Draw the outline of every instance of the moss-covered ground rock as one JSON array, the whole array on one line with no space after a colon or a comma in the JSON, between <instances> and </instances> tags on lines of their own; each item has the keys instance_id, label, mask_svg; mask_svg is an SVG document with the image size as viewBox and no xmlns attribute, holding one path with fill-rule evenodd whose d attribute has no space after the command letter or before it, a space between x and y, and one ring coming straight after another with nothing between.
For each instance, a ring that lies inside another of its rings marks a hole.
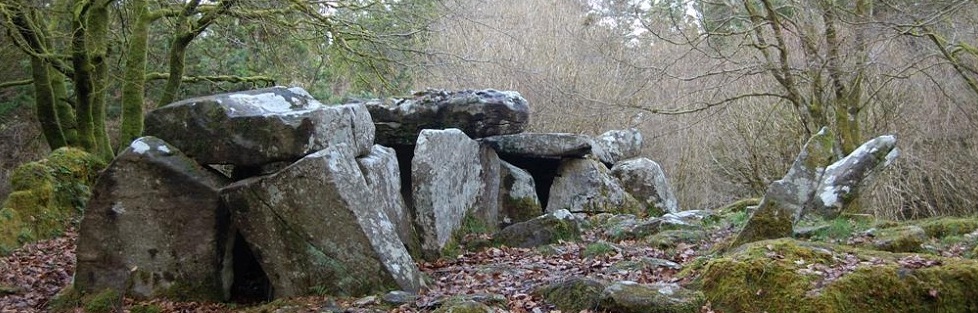
<instances>
[{"instance_id":1,"label":"moss-covered ground rock","mask_svg":"<svg viewBox=\"0 0 978 313\"><path fill-rule=\"evenodd\" d=\"M702 290L715 309L726 312L971 312L978 310L978 261L914 254L893 253L867 250L831 244L807 242L790 239L760 241L742 246L727 254L706 262L699 280Z\"/></svg>"}]
</instances>

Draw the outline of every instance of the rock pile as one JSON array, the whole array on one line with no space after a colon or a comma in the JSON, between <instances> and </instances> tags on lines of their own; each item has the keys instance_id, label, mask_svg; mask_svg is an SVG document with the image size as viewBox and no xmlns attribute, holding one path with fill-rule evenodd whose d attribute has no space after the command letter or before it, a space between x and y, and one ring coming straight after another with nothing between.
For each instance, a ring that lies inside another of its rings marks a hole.
<instances>
[{"instance_id":1,"label":"rock pile","mask_svg":"<svg viewBox=\"0 0 978 313\"><path fill-rule=\"evenodd\" d=\"M524 246L581 236L571 213L623 212L641 215L675 213L680 210L660 168L651 160L639 158L643 138L635 129L612 131L595 138L581 135L526 133L530 106L517 92L428 90L403 99L377 100L325 106L299 88L277 87L182 100L147 114L145 137L135 140L109 166L96 183L92 200L81 226L75 287L84 293L112 289L137 298L164 297L182 299L276 298L307 294L360 295L392 290L415 292L426 286L415 260L437 258L459 242L462 233L500 231L508 244ZM551 224L559 229L536 231Z\"/></svg>"}]
</instances>

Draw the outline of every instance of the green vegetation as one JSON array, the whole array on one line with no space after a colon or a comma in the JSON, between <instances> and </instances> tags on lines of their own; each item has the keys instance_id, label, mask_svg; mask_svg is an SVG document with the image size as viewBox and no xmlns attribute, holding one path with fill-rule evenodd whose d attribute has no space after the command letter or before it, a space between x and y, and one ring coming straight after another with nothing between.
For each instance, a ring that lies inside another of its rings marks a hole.
<instances>
[{"instance_id":1,"label":"green vegetation","mask_svg":"<svg viewBox=\"0 0 978 313\"><path fill-rule=\"evenodd\" d=\"M607 242L601 241L589 243L581 253L582 257L595 257L609 255L617 252L617 249L611 244Z\"/></svg>"}]
</instances>

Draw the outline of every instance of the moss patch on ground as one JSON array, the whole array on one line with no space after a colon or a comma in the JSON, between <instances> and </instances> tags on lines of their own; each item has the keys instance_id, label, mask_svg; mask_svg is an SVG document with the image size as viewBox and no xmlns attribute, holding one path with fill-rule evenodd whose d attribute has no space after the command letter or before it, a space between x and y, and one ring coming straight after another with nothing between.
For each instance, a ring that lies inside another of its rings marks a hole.
<instances>
[{"instance_id":1,"label":"moss patch on ground","mask_svg":"<svg viewBox=\"0 0 978 313\"><path fill-rule=\"evenodd\" d=\"M747 244L727 254L706 263L699 280L702 290L714 308L727 312L968 312L978 309L978 261L922 255L881 252L824 243L803 242L792 239L776 239Z\"/></svg>"}]
</instances>

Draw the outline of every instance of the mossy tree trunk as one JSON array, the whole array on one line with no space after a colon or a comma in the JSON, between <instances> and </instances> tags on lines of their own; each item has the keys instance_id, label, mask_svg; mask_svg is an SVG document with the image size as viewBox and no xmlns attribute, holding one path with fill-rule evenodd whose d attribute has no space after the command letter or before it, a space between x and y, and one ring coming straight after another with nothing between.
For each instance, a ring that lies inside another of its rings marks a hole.
<instances>
[{"instance_id":1,"label":"mossy tree trunk","mask_svg":"<svg viewBox=\"0 0 978 313\"><path fill-rule=\"evenodd\" d=\"M37 53L29 56L35 96L35 111L48 145L53 150L67 145L68 143L60 124L57 109L57 100L48 63L44 58L42 53ZM10 8L4 7L6 13L28 46L34 51L41 52L45 51L45 42L44 33L40 31L41 28L34 24L34 20L22 7ZM6 11L12 9L17 11Z\"/></svg>"},{"instance_id":2,"label":"mossy tree trunk","mask_svg":"<svg viewBox=\"0 0 978 313\"><path fill-rule=\"evenodd\" d=\"M94 67L90 61L87 42L86 17L93 3L89 1L81 1L76 3L72 11L71 30L71 58L72 62L75 102L75 113L78 126L79 146L89 152L97 152L97 145L94 129L94 120L92 97L94 86L93 77Z\"/></svg>"},{"instance_id":3,"label":"mossy tree trunk","mask_svg":"<svg viewBox=\"0 0 978 313\"><path fill-rule=\"evenodd\" d=\"M143 112L145 100L145 83L147 51L149 36L149 25L161 15L149 11L145 0L133 0L132 5L138 14L138 18L133 26L127 57L122 90L122 112L121 131L119 139L120 150L140 136L143 130Z\"/></svg>"},{"instance_id":4,"label":"mossy tree trunk","mask_svg":"<svg viewBox=\"0 0 978 313\"><path fill-rule=\"evenodd\" d=\"M92 124L96 147L93 152L105 160L111 160L114 156L114 150L111 146L105 125L106 117L106 94L109 80L108 73L108 31L109 15L108 6L113 0L97 0L89 11L86 19L89 57L92 65L92 92L90 96L93 116Z\"/></svg>"}]
</instances>

